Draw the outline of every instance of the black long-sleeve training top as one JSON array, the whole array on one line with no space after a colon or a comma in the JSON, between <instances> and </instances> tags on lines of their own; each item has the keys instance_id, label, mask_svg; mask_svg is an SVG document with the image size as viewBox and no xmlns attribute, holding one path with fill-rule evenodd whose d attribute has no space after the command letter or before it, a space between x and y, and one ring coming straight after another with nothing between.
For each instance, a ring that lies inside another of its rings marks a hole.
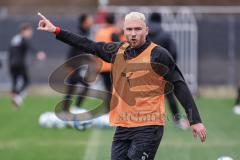
<instances>
[{"instance_id":1,"label":"black long-sleeve training top","mask_svg":"<svg viewBox=\"0 0 240 160\"><path fill-rule=\"evenodd\" d=\"M184 108L190 123L190 125L196 124L202 122L197 108L192 95L180 71L175 63L173 59L167 50L160 46L156 46L151 53L151 64L162 64L168 67L169 71L164 76L165 79L173 84L174 88L174 93L177 98L181 104ZM95 42L83 36L78 35L65 30L61 30L56 36L57 39L72 46L76 47L80 50L87 53L95 55L101 58L105 61L110 63L114 63L114 58L119 48L123 44L120 42L113 42L109 43L101 42ZM135 57L142 53L151 43L152 41L146 40L145 44L138 48L134 48L128 47L125 52L125 58L130 59ZM158 74L162 76L157 67L152 66L153 70Z\"/></svg>"},{"instance_id":2,"label":"black long-sleeve training top","mask_svg":"<svg viewBox=\"0 0 240 160\"><path fill-rule=\"evenodd\" d=\"M25 66L26 64L26 58L28 51L35 52L36 54L37 50L32 45L29 40L26 39L19 34L17 35L16 35L12 38L11 43L9 49L9 56L8 61L9 59L9 65L12 66Z\"/></svg>"}]
</instances>

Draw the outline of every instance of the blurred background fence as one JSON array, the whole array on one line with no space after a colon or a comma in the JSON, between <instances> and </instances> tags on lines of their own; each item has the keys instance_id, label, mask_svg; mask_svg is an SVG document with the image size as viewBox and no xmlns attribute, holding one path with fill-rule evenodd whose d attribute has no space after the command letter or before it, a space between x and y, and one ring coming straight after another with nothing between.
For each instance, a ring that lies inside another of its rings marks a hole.
<instances>
[{"instance_id":1,"label":"blurred background fence","mask_svg":"<svg viewBox=\"0 0 240 160\"><path fill-rule=\"evenodd\" d=\"M0 90L7 89L9 85L9 77L6 76L7 72L7 59L6 61L8 47L12 36L17 33L19 24L23 22L30 22L36 28L39 19L36 14L38 10L42 11L50 19L56 24L65 29L77 32L77 18L81 13L86 12L94 14L96 18L99 17L99 13L106 12L114 12L119 19L126 13L130 11L138 11L143 12L147 15L154 11L163 13L163 27L170 32L176 41L179 53L178 54L179 60L178 64L183 71L186 79L190 85L193 92L197 92L199 87L210 86L223 86L232 87L236 86L240 78L239 72L240 66L240 46L238 45L240 36L240 7L230 6L171 6L149 6L145 7L139 6L101 6L97 7L98 2L94 1L83 1L83 4L91 3L90 7L77 11L78 2L72 10L67 9L71 7L66 5L66 10L62 7L57 6L56 10L44 7L40 8L27 6L25 11L20 10L15 2L15 6L8 7L9 4L2 5L0 8L0 59L2 60L3 66L0 72ZM30 66L31 84L47 84L49 75L56 67L64 62L68 49L67 45L55 40L55 37L48 34L35 31L32 42L35 47L46 52L48 57L46 61L42 62L35 61L32 55L28 62ZM107 3L101 0L101 4Z\"/></svg>"}]
</instances>

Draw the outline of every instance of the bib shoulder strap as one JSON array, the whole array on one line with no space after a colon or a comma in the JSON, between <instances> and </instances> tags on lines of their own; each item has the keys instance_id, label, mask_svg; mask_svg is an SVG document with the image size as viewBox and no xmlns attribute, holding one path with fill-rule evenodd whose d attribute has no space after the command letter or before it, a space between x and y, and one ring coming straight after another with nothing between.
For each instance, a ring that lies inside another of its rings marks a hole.
<instances>
[{"instance_id":1,"label":"bib shoulder strap","mask_svg":"<svg viewBox=\"0 0 240 160\"><path fill-rule=\"evenodd\" d=\"M118 52L119 53L123 54L129 45L129 43L126 43L126 42L122 44L119 49Z\"/></svg>"}]
</instances>

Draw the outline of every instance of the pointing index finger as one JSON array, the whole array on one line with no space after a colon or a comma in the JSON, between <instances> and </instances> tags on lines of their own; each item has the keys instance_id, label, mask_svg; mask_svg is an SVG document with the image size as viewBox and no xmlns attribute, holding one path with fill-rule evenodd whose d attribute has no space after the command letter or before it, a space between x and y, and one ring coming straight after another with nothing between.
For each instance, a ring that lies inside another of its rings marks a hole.
<instances>
[{"instance_id":1,"label":"pointing index finger","mask_svg":"<svg viewBox=\"0 0 240 160\"><path fill-rule=\"evenodd\" d=\"M43 20L47 20L47 18L39 12L38 11L38 14Z\"/></svg>"}]
</instances>

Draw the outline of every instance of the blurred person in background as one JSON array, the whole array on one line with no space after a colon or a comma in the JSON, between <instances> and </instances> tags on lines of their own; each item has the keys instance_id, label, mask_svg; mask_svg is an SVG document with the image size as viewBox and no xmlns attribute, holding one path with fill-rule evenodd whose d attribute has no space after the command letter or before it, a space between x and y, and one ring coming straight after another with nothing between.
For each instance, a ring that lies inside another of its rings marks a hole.
<instances>
[{"instance_id":1,"label":"blurred person in background","mask_svg":"<svg viewBox=\"0 0 240 160\"><path fill-rule=\"evenodd\" d=\"M31 39L33 35L33 31L32 26L28 23L22 23L19 28L19 33L14 36L11 40L9 50L9 54L8 59L9 69L12 85L11 93L12 101L16 107L18 107L23 103L23 99L26 95L26 90L29 84L29 79L28 68L26 60L27 55L29 51L35 53L36 53L36 58L39 60L44 60L46 56L46 54L42 51L37 51L30 42Z\"/></svg>"},{"instance_id":2,"label":"blurred person in background","mask_svg":"<svg viewBox=\"0 0 240 160\"><path fill-rule=\"evenodd\" d=\"M240 80L238 86L237 91L237 95L234 108L233 109L233 110L236 115L240 115Z\"/></svg>"},{"instance_id":3,"label":"blurred person in background","mask_svg":"<svg viewBox=\"0 0 240 160\"><path fill-rule=\"evenodd\" d=\"M63 99L69 99L66 101L64 101L63 106L63 111L69 111L71 103L72 102L68 100L71 99L74 94L78 84L83 85L83 90L77 91L77 98L75 102L75 106L72 108L75 109L80 108L88 91L89 87L89 83L88 82L84 80L84 77L90 75L84 75L84 74L89 74L89 72L85 72L86 68L79 68L78 69L79 65L75 63L70 63L75 61L70 61L66 63L65 67L66 71L69 75L67 79L68 84L69 84L66 89L66 94ZM78 34L86 37L90 38L91 29L93 25L93 19L91 15L85 14L83 14L79 16L78 23ZM75 47L71 47L69 51L67 56L67 60L68 60L77 56L81 55L86 54L79 49ZM94 59L92 57L88 56L84 56L82 60L83 61L88 64L93 63ZM88 65L88 67L92 67L93 69L93 66Z\"/></svg>"},{"instance_id":4,"label":"blurred person in background","mask_svg":"<svg viewBox=\"0 0 240 160\"><path fill-rule=\"evenodd\" d=\"M150 40L168 50L175 62L177 62L177 50L176 45L170 34L163 29L161 25L162 21L162 15L159 13L153 12L155 13L150 14L149 19L149 32L148 36L150 39ZM173 121L174 121L176 127L182 129L186 129L189 127L189 123L186 119L182 117L179 110L178 105L173 92L171 92L166 95L166 96L168 104L169 107L173 117Z\"/></svg>"},{"instance_id":5,"label":"blurred person in background","mask_svg":"<svg viewBox=\"0 0 240 160\"><path fill-rule=\"evenodd\" d=\"M121 30L115 24L116 22L114 13L107 13L105 18L105 22L106 24L101 28L96 31L96 33L95 38L96 42L108 42L106 43L113 42L120 42L121 40ZM97 61L101 61L99 62L103 65L102 66L100 70L100 74L103 78L104 83L107 91L110 92L112 92L111 72L111 63L106 62L99 58L97 58ZM106 98L107 101L110 101L110 93L109 96L107 97ZM107 47L106 49L108 49Z\"/></svg>"}]
</instances>

